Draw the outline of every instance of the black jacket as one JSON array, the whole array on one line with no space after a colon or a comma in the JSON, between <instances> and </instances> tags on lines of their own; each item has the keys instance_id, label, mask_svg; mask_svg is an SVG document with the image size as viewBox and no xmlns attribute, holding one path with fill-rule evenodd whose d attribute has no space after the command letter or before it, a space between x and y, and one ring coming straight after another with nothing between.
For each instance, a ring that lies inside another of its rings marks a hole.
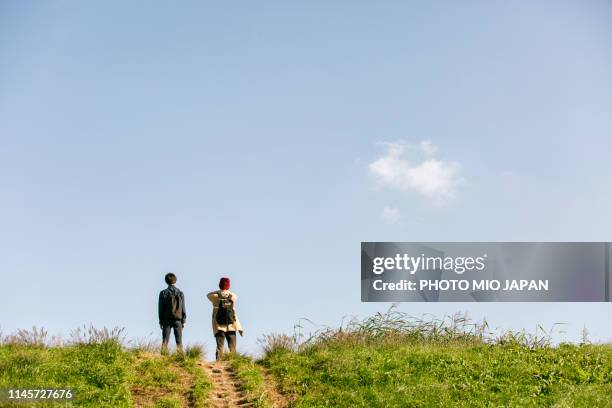
<instances>
[{"instance_id":1,"label":"black jacket","mask_svg":"<svg viewBox=\"0 0 612 408\"><path fill-rule=\"evenodd\" d=\"M180 321L184 323L186 319L186 313L184 295L180 290L173 285L169 285L166 289L162 290L159 295L158 308L159 323L161 324L174 322L175 321ZM173 298L175 299L173 303Z\"/></svg>"}]
</instances>

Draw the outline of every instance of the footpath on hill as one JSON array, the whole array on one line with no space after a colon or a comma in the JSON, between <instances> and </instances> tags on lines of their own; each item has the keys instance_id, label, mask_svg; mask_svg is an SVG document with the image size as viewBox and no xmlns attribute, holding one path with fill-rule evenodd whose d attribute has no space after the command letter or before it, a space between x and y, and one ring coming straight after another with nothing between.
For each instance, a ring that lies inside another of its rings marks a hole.
<instances>
[{"instance_id":1,"label":"footpath on hill","mask_svg":"<svg viewBox=\"0 0 612 408\"><path fill-rule=\"evenodd\" d=\"M241 407L251 407L253 405L242 390L241 383L237 377L229 361L221 361L217 362L199 362L205 371L212 383L212 389L209 395L209 400L211 407L218 408Z\"/></svg>"},{"instance_id":2,"label":"footpath on hill","mask_svg":"<svg viewBox=\"0 0 612 408\"><path fill-rule=\"evenodd\" d=\"M229 360L205 362L199 363L211 382L212 387L208 395L208 405L214 408L253 407L268 408L285 408L289 406L290 400L277 391L275 381L263 367L255 364L251 358L244 356L237 356Z\"/></svg>"}]
</instances>

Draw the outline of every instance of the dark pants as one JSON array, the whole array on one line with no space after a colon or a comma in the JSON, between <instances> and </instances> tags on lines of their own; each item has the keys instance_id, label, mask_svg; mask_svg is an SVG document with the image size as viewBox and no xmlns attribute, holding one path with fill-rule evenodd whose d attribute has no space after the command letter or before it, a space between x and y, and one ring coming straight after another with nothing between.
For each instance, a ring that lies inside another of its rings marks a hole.
<instances>
[{"instance_id":1,"label":"dark pants","mask_svg":"<svg viewBox=\"0 0 612 408\"><path fill-rule=\"evenodd\" d=\"M167 322L162 324L162 352L167 350L169 340L170 336L170 333L173 329L176 343L177 347L177 350L182 351L182 325L181 321L174 321L172 322Z\"/></svg>"},{"instance_id":2,"label":"dark pants","mask_svg":"<svg viewBox=\"0 0 612 408\"><path fill-rule=\"evenodd\" d=\"M226 332L222 331L218 331L215 335L216 341L216 359L219 360L222 358L224 351L224 343L226 339L227 341L230 353L236 353L236 331L228 331Z\"/></svg>"}]
</instances>

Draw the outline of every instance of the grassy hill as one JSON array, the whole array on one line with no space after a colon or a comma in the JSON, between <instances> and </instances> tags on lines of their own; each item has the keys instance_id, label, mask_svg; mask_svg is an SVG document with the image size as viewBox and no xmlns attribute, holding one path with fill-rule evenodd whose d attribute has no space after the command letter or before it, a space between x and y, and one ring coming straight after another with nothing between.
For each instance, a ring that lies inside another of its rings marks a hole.
<instances>
[{"instance_id":1,"label":"grassy hill","mask_svg":"<svg viewBox=\"0 0 612 408\"><path fill-rule=\"evenodd\" d=\"M205 407L207 395L212 384L198 365L203 351L198 347L188 348L184 354L165 356L155 353L148 347L125 348L116 332L112 333L90 329L90 337L71 343L49 347L44 344L43 339L36 330L32 332L21 331L20 335L7 340L0 347L0 388L13 387L31 389L69 387L73 389L74 399L69 405L83 407L130 407L135 406L180 407L184 406ZM37 402L35 406L65 406L65 403ZM0 402L0 406L25 406L21 403Z\"/></svg>"},{"instance_id":2,"label":"grassy hill","mask_svg":"<svg viewBox=\"0 0 612 408\"><path fill-rule=\"evenodd\" d=\"M297 352L279 350L268 355L262 362L279 379L282 391L297 396L294 407L324 407L328 406L347 407L431 407L450 406L473 407L477 406L516 407L541 406L576 407L612 407L612 347L587 345L581 346L564 345L558 348L531 349L517 344L479 344L462 341L453 341L432 343L408 342L399 337L372 339L346 338L327 341Z\"/></svg>"},{"instance_id":3,"label":"grassy hill","mask_svg":"<svg viewBox=\"0 0 612 408\"><path fill-rule=\"evenodd\" d=\"M31 340L32 334L0 345L0 387L36 388L69 386L75 390L76 399L71 406L106 407L154 406L158 407L227 406L280 407L432 407L446 406L473 407L612 407L612 345L572 344L551 345L548 338L510 332L495 336L486 332L486 324L472 324L461 318L421 321L391 310L340 328L323 330L307 337L270 334L263 339L264 356L257 360L240 355L218 364L201 363L202 348L189 348L184 355L162 356L145 347L125 348L116 335L98 332L90 339L51 348Z\"/></svg>"},{"instance_id":4,"label":"grassy hill","mask_svg":"<svg viewBox=\"0 0 612 408\"><path fill-rule=\"evenodd\" d=\"M462 318L439 321L422 321L391 310L362 321L354 321L346 328L324 330L299 345L294 337L271 335L263 342L267 353L259 363L278 379L280 391L294 396L293 406L300 407L503 407L552 406L557 407L612 407L612 345L550 345L548 336L537 337L509 332L496 337L486 333L486 324L471 324Z\"/></svg>"}]
</instances>

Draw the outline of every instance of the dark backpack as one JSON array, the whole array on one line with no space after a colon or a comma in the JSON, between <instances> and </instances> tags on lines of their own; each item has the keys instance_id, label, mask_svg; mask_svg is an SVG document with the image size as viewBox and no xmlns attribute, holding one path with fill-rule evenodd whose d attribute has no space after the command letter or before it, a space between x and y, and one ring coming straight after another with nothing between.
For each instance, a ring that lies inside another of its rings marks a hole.
<instances>
[{"instance_id":1,"label":"dark backpack","mask_svg":"<svg viewBox=\"0 0 612 408\"><path fill-rule=\"evenodd\" d=\"M231 324L235 322L234 303L230 296L222 297L219 294L219 303L216 318L217 323L221 325L226 325Z\"/></svg>"},{"instance_id":2,"label":"dark backpack","mask_svg":"<svg viewBox=\"0 0 612 408\"><path fill-rule=\"evenodd\" d=\"M183 302L181 296L181 292L177 290L168 290L168 289L164 291L163 296L162 316L165 320L169 321L176 320L183 320Z\"/></svg>"}]
</instances>

